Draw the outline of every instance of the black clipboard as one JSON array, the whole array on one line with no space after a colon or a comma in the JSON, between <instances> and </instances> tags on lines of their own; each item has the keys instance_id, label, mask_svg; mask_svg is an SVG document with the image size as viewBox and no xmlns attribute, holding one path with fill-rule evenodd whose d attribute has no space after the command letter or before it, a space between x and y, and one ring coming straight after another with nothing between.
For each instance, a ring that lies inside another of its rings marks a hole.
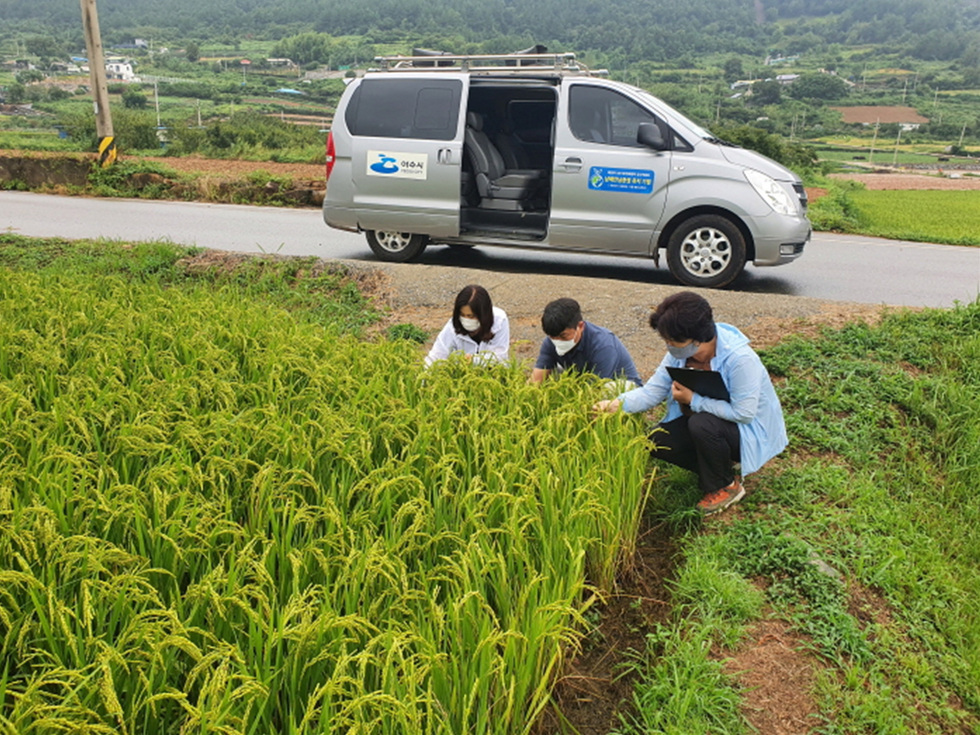
<instances>
[{"instance_id":1,"label":"black clipboard","mask_svg":"<svg viewBox=\"0 0 980 735\"><path fill-rule=\"evenodd\" d=\"M674 381L705 397L726 401L730 401L730 395L720 373L716 371L692 369L693 368L667 367L666 369Z\"/></svg>"}]
</instances>

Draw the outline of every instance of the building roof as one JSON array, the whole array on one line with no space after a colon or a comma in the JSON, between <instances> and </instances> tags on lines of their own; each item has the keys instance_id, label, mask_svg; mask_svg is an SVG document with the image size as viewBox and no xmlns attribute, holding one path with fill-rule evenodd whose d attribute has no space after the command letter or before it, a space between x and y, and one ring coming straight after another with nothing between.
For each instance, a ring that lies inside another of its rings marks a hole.
<instances>
[{"instance_id":1,"label":"building roof","mask_svg":"<svg viewBox=\"0 0 980 735\"><path fill-rule=\"evenodd\" d=\"M902 106L856 106L852 107L831 107L842 114L842 120L846 123L858 123L871 124L880 123L921 124L928 123L929 119L919 114L914 108Z\"/></svg>"}]
</instances>

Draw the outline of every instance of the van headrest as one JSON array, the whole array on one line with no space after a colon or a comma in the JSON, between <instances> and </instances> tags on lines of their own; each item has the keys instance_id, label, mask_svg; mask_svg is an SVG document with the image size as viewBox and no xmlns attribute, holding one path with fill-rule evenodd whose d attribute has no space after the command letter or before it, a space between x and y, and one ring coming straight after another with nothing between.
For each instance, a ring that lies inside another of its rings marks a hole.
<instances>
[{"instance_id":1,"label":"van headrest","mask_svg":"<svg viewBox=\"0 0 980 735\"><path fill-rule=\"evenodd\" d=\"M466 125L478 131L482 130L483 126L483 116L475 112L469 111L466 115Z\"/></svg>"}]
</instances>

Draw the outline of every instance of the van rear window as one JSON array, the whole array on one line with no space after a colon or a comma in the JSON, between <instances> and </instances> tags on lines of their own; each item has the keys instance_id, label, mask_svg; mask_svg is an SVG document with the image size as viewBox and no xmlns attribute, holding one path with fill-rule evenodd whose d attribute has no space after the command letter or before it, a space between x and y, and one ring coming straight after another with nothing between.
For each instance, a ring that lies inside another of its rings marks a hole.
<instances>
[{"instance_id":1,"label":"van rear window","mask_svg":"<svg viewBox=\"0 0 980 735\"><path fill-rule=\"evenodd\" d=\"M348 128L353 135L395 138L410 138L440 140L453 140L456 136L462 87L461 80L415 79L365 79L355 91L348 106L345 117Z\"/></svg>"}]
</instances>

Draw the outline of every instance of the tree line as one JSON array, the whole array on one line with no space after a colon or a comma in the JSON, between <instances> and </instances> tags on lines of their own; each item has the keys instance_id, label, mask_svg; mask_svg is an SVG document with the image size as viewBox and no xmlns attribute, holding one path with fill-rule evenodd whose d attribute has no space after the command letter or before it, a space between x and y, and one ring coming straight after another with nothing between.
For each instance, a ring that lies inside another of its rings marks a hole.
<instances>
[{"instance_id":1,"label":"tree line","mask_svg":"<svg viewBox=\"0 0 980 735\"><path fill-rule=\"evenodd\" d=\"M466 43L491 44L504 37L524 44L541 43L565 50L618 53L632 59L665 61L711 53L763 54L772 49L795 54L821 44L887 44L893 49L922 59L953 60L976 48L980 34L980 5L974 0L763 0L688 0L681 8L672 0L440 0L235 0L99 0L99 15L107 43L131 42L133 36L208 40L223 36L248 35L270 41L311 31L337 36L361 35L378 44L439 33L441 38L455 37ZM15 32L56 36L64 46L81 47L82 39L78 5L59 0L0 0L0 37Z\"/></svg>"}]
</instances>

